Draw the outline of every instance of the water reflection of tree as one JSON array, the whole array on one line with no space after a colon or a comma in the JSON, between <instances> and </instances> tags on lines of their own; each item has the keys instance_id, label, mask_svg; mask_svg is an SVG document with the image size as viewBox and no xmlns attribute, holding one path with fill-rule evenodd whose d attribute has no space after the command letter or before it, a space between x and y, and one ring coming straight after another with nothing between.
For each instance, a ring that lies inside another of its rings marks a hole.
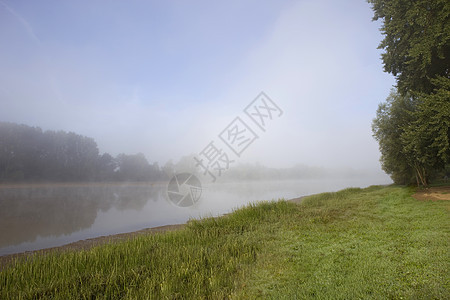
<instances>
[{"instance_id":1,"label":"water reflection of tree","mask_svg":"<svg viewBox=\"0 0 450 300\"><path fill-rule=\"evenodd\" d=\"M161 185L130 184L124 185L99 184L101 185L76 186L63 186L28 188L0 188L0 247L18 244L24 242L32 242L38 237L69 235L74 232L89 228L93 225L99 211L105 212L112 208L120 210L141 210L149 200L157 201L161 199L165 187Z\"/></svg>"}]
</instances>

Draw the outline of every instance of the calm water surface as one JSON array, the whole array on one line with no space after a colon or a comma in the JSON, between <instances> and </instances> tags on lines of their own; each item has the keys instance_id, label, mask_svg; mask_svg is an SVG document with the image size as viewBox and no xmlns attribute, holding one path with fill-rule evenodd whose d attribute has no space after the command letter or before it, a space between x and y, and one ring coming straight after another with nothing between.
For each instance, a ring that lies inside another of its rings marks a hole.
<instances>
[{"instance_id":1,"label":"calm water surface","mask_svg":"<svg viewBox=\"0 0 450 300\"><path fill-rule=\"evenodd\" d=\"M204 186L201 199L195 206L184 208L174 206L167 198L167 184L141 184L51 185L28 187L0 187L0 255L15 253L58 246L89 238L133 231L162 225L183 223L192 218L221 215L251 202L284 198L289 199L321 192L334 191L347 187L364 187L374 184L389 184L389 180L383 179L364 178L349 180L297 180L218 183Z\"/></svg>"}]
</instances>

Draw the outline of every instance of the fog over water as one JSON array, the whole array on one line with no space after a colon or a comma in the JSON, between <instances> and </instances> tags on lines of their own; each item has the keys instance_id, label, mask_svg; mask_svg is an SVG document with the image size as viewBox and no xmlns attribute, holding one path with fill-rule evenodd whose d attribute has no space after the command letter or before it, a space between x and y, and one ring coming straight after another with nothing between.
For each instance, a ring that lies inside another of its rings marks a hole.
<instances>
[{"instance_id":1,"label":"fog over water","mask_svg":"<svg viewBox=\"0 0 450 300\"><path fill-rule=\"evenodd\" d=\"M193 217L222 214L252 201L291 198L353 186L361 187L392 182L380 167L378 146L372 135L371 126L378 104L386 98L395 79L384 72L377 47L382 38L378 22L372 22L372 10L365 1L353 0L335 1L331 0L235 1L214 2L206 1L0 1L0 122L23 124L45 130L73 132L92 138L97 144L100 155L106 152L115 157L122 153L129 155L142 153L153 166L174 165L174 171L196 173L202 184L202 196L193 207L178 207L167 199L168 180L155 183L94 183L27 186L0 186L0 234L0 255L60 245L82 239L174 223L182 223ZM219 150L216 157L225 168L201 168L199 160L206 163L213 153L212 144ZM243 127L247 135L236 135Z\"/></svg>"}]
</instances>

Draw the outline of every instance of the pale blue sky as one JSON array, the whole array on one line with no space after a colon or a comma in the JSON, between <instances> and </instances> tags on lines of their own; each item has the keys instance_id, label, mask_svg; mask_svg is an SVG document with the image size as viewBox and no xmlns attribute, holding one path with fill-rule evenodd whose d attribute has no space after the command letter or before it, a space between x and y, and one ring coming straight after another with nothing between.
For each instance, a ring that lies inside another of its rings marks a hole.
<instances>
[{"instance_id":1,"label":"pale blue sky","mask_svg":"<svg viewBox=\"0 0 450 300\"><path fill-rule=\"evenodd\" d=\"M322 166L346 166L380 171L378 146L371 136L370 125L378 104L386 98L394 81L393 77L383 72L378 45L382 37L378 29L380 24L371 21L372 12L365 0L227 1L43 1L0 0L0 120L22 123L47 129L61 129L91 136L98 142L100 151L114 154L143 152L150 161L158 161L162 164L169 159L201 151L261 91L265 91L286 113L241 157L241 162L258 162L271 166L287 166L297 163Z\"/></svg>"}]
</instances>

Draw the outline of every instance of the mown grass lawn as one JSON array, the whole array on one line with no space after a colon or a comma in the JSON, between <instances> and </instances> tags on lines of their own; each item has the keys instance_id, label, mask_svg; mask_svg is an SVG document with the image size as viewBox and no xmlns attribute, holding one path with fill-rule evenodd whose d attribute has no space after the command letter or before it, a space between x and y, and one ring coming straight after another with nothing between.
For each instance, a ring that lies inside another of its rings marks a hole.
<instances>
[{"instance_id":1,"label":"mown grass lawn","mask_svg":"<svg viewBox=\"0 0 450 300\"><path fill-rule=\"evenodd\" d=\"M0 298L23 298L27 299L46 298L66 299L77 298L222 299L226 298L249 299L259 298L264 299L450 299L450 201L419 201L411 198L414 189L392 186L362 189L348 189L335 193L327 193L308 197L300 204L283 201L252 205L220 218L191 221L185 229L169 233L136 237L132 240L105 245L85 251L53 253L18 262L0 273Z\"/></svg>"}]
</instances>

